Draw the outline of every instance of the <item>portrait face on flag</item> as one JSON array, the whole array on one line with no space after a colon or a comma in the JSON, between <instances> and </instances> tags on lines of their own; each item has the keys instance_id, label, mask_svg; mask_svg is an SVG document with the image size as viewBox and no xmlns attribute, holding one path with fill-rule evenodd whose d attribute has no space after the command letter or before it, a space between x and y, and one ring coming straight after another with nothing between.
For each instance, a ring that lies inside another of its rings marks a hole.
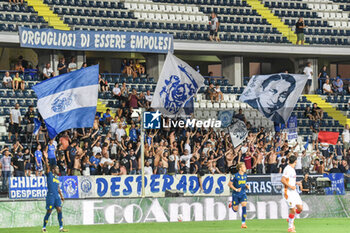
<instances>
[{"instance_id":1,"label":"portrait face on flag","mask_svg":"<svg viewBox=\"0 0 350 233\"><path fill-rule=\"evenodd\" d=\"M286 123L305 85L307 78L301 77L305 75L277 74L271 75L262 75L256 76L250 80L239 101L245 102L255 109L259 110L265 117L275 122L280 123Z\"/></svg>"}]
</instances>

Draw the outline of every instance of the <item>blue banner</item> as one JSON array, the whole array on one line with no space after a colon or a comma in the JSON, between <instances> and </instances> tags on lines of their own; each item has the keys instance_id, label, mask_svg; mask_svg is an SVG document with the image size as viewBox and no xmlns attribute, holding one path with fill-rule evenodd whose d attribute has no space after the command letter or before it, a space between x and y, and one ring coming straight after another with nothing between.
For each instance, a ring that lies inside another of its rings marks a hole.
<instances>
[{"instance_id":1,"label":"blue banner","mask_svg":"<svg viewBox=\"0 0 350 233\"><path fill-rule=\"evenodd\" d=\"M10 178L9 191L9 199L28 199L45 198L47 194L47 181L45 175L40 177L14 177ZM74 176L67 176L65 177L59 177L60 181L61 190L64 198L79 198L78 181L78 177Z\"/></svg>"},{"instance_id":2,"label":"blue banner","mask_svg":"<svg viewBox=\"0 0 350 233\"><path fill-rule=\"evenodd\" d=\"M327 177L331 180L331 185L333 185L329 188L325 188L325 191L326 195L345 195L344 180L344 175L341 173L333 173L329 174L325 174L322 176Z\"/></svg>"},{"instance_id":3,"label":"blue banner","mask_svg":"<svg viewBox=\"0 0 350 233\"><path fill-rule=\"evenodd\" d=\"M288 140L298 139L296 138L298 138L297 127L297 117L295 116L291 116L288 121L287 126Z\"/></svg>"},{"instance_id":4,"label":"blue banner","mask_svg":"<svg viewBox=\"0 0 350 233\"><path fill-rule=\"evenodd\" d=\"M51 49L73 50L96 51L112 51L135 52L162 53L168 53L168 51L173 52L174 48L173 43L173 35L169 34L153 33L131 32L105 31L66 31L51 29L32 29L25 27L19 27L20 47Z\"/></svg>"}]
</instances>

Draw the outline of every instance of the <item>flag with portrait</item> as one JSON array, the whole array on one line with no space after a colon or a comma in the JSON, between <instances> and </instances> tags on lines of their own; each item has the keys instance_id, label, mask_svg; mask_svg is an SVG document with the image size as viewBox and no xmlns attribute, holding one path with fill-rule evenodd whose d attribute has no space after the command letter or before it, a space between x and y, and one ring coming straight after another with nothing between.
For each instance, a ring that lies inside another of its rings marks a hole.
<instances>
[{"instance_id":1,"label":"flag with portrait","mask_svg":"<svg viewBox=\"0 0 350 233\"><path fill-rule=\"evenodd\" d=\"M248 135L248 131L244 122L236 118L234 118L232 122L233 122L231 126L228 127L228 129L233 146L236 147L240 145L246 138Z\"/></svg>"},{"instance_id":2,"label":"flag with portrait","mask_svg":"<svg viewBox=\"0 0 350 233\"><path fill-rule=\"evenodd\" d=\"M282 74L260 75L252 77L242 94L239 100L246 103L263 114L267 118L276 123L286 124L302 92L307 81L307 75L294 74L280 73Z\"/></svg>"}]
</instances>

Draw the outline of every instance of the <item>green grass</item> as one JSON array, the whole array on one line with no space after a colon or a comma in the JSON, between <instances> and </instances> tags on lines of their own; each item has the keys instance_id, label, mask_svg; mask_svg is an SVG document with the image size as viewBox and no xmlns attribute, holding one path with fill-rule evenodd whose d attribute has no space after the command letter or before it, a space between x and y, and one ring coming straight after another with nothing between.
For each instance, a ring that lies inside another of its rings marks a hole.
<instances>
[{"instance_id":1,"label":"green grass","mask_svg":"<svg viewBox=\"0 0 350 233\"><path fill-rule=\"evenodd\" d=\"M287 232L288 223L284 220L251 220L247 222L248 229L240 229L240 221L227 221L205 222L199 222L153 223L125 224L111 225L67 226L66 228L72 233L113 233L117 232L126 233L210 233L217 232L221 233L230 232L240 232L279 233ZM345 218L332 218L330 219L297 219L295 223L297 232L300 233L350 233L350 220ZM14 228L0 229L0 233L36 233L41 232L41 227L32 227L30 228ZM49 233L58 232L58 227L48 227L47 229Z\"/></svg>"}]
</instances>

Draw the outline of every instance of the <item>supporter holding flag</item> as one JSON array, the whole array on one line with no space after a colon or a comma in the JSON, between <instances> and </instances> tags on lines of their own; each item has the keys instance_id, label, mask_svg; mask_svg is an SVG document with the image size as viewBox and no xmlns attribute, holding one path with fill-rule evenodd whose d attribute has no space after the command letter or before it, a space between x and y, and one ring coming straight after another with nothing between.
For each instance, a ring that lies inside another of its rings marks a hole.
<instances>
[{"instance_id":1,"label":"supporter holding flag","mask_svg":"<svg viewBox=\"0 0 350 233\"><path fill-rule=\"evenodd\" d=\"M95 65L84 69L82 69L61 75L42 82L34 86L33 89L36 93L38 97L38 109L45 122L50 138L54 138L59 133L67 129L78 128L92 127L95 117L98 94L98 88L99 66Z\"/></svg>"}]
</instances>

